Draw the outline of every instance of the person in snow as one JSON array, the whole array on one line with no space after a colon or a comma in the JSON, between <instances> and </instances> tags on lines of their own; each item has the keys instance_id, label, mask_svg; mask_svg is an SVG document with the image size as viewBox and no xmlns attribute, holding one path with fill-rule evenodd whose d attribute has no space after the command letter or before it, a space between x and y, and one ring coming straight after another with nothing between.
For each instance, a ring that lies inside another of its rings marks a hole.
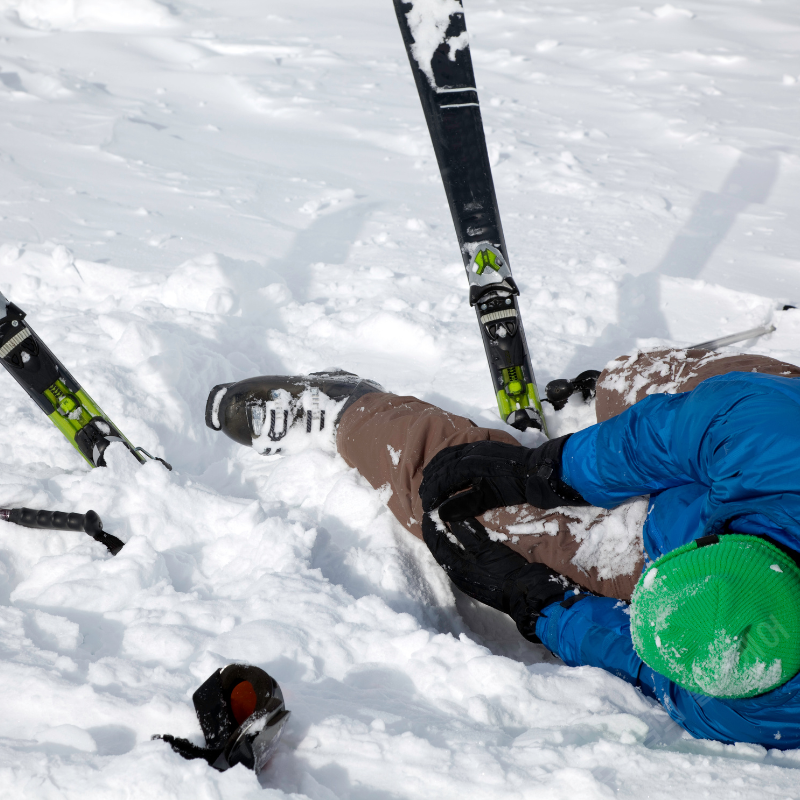
<instances>
[{"instance_id":1,"label":"person in snow","mask_svg":"<svg viewBox=\"0 0 800 800\"><path fill-rule=\"evenodd\" d=\"M455 585L466 594L511 616L525 639L543 644L567 664L601 667L658 699L672 718L695 737L789 749L800 747L800 383L800 368L765 357L676 350L622 357L611 363L597 379L596 426L527 449L504 431L484 428L413 397L393 395L372 382L338 371L293 378L261 377L213 388L206 411L207 424L241 443L265 449L295 424L324 427L319 393L339 403L335 425L338 452L376 488L390 486L389 507L404 527L423 540ZM580 558L581 542L596 528L640 513L649 494L637 551L616 569Z\"/></svg>"}]
</instances>

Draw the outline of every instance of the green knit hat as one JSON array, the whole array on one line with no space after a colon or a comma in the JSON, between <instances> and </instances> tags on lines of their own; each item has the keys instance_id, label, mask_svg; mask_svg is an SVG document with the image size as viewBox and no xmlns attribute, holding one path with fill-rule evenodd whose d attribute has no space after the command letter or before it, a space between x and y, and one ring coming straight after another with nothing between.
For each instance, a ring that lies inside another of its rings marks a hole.
<instances>
[{"instance_id":1,"label":"green knit hat","mask_svg":"<svg viewBox=\"0 0 800 800\"><path fill-rule=\"evenodd\" d=\"M721 698L743 698L763 694L783 684L800 671L800 569L792 559L774 545L756 536L728 534L707 537L683 546L659 558L642 575L633 594L631 606L631 634L635 650L649 667L690 691Z\"/></svg>"}]
</instances>

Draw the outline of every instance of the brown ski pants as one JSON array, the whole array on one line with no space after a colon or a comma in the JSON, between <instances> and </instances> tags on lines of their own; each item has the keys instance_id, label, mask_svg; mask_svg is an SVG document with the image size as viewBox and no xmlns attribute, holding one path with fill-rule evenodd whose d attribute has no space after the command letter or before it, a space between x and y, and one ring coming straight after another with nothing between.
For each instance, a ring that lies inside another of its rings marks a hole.
<instances>
[{"instance_id":1,"label":"brown ski pants","mask_svg":"<svg viewBox=\"0 0 800 800\"><path fill-rule=\"evenodd\" d=\"M508 432L480 427L467 419L449 413L413 397L373 392L356 401L343 415L337 434L337 448L347 463L358 470L374 488L391 488L388 506L402 525L420 539L422 535L420 522L423 513L418 492L424 467L438 451L453 445L484 440L519 444ZM629 601L643 566L641 531L646 505L640 500L609 511L597 508L566 508L546 511L527 505L497 509L486 513L481 520L488 530L531 562L543 563L594 593ZM665 350L618 358L607 366L597 381L596 414L598 423L610 419L651 393L677 393L689 391L709 377L735 371L748 371L794 377L800 376L799 367L763 356L743 355L722 356L718 353L700 350ZM635 537L620 535L620 531L633 528ZM612 552L602 552L606 543Z\"/></svg>"}]
</instances>

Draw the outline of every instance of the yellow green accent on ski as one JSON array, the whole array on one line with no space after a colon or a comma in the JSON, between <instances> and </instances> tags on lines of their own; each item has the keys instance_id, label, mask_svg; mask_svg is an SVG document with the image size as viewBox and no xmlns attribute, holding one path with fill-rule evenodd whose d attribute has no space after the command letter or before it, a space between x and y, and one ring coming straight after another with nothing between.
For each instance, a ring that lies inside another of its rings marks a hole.
<instances>
[{"instance_id":1,"label":"yellow green accent on ski","mask_svg":"<svg viewBox=\"0 0 800 800\"><path fill-rule=\"evenodd\" d=\"M516 410L531 407L536 409L541 418L545 434L547 433L542 407L534 383L525 383L522 367L514 366L502 370L504 388L499 390L496 396L501 417L505 420Z\"/></svg>"},{"instance_id":2,"label":"yellow green accent on ski","mask_svg":"<svg viewBox=\"0 0 800 800\"><path fill-rule=\"evenodd\" d=\"M478 252L475 256L473 269L478 275L482 275L486 267L490 267L496 271L499 271L500 267L496 262L496 255L491 249L485 249Z\"/></svg>"},{"instance_id":3,"label":"yellow green accent on ski","mask_svg":"<svg viewBox=\"0 0 800 800\"><path fill-rule=\"evenodd\" d=\"M54 411L48 415L50 419L91 466L95 466L81 451L75 441L75 436L94 418L99 417L107 422L122 440L126 442L138 460L143 461L139 455L135 453L134 448L109 419L102 410L82 388L72 393L60 378L43 393L54 407Z\"/></svg>"}]
</instances>

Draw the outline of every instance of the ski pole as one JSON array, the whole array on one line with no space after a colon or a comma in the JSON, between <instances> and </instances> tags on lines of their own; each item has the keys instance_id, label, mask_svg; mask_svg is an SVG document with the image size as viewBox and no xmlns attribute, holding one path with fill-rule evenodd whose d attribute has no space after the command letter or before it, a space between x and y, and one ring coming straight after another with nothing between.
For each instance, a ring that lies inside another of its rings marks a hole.
<instances>
[{"instance_id":1,"label":"ski pole","mask_svg":"<svg viewBox=\"0 0 800 800\"><path fill-rule=\"evenodd\" d=\"M699 349L714 350L739 342L761 337L775 331L777 326L770 324L710 340L692 346L685 349ZM792 310L796 309L796 305L786 304L781 307L782 311Z\"/></svg>"},{"instance_id":2,"label":"ski pole","mask_svg":"<svg viewBox=\"0 0 800 800\"><path fill-rule=\"evenodd\" d=\"M22 508L0 509L0 519L28 528L76 531L84 532L97 541L105 545L112 555L116 555L125 544L116 537L104 531L101 519L95 511L90 510L83 514Z\"/></svg>"},{"instance_id":3,"label":"ski pole","mask_svg":"<svg viewBox=\"0 0 800 800\"><path fill-rule=\"evenodd\" d=\"M739 342L760 337L775 331L776 327L772 324L755 328L693 345L685 349L697 349L714 350Z\"/></svg>"},{"instance_id":4,"label":"ski pole","mask_svg":"<svg viewBox=\"0 0 800 800\"><path fill-rule=\"evenodd\" d=\"M572 380L558 379L549 382L545 388L545 394L547 399L553 406L555 410L559 410L565 406L570 396L580 390L583 394L584 400L588 400L594 394L596 382L600 375L600 371L588 370ZM698 349L709 350L715 350L739 342L757 338L776 331L775 325L770 324L765 326L750 329L686 347L686 350ZM784 311L795 306L784 306Z\"/></svg>"},{"instance_id":5,"label":"ski pole","mask_svg":"<svg viewBox=\"0 0 800 800\"><path fill-rule=\"evenodd\" d=\"M146 460L111 421L25 321L25 313L0 292L0 357L0 362L92 467L105 466L104 452L112 442L122 442L142 465ZM170 468L162 459L157 459Z\"/></svg>"}]
</instances>

